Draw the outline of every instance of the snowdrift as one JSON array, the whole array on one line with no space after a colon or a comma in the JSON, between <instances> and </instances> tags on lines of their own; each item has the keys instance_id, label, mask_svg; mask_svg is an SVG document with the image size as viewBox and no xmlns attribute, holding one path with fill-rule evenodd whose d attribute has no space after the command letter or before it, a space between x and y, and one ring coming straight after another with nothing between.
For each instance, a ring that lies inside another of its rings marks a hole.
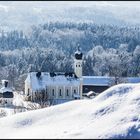
<instances>
[{"instance_id":1,"label":"snowdrift","mask_svg":"<svg viewBox=\"0 0 140 140\"><path fill-rule=\"evenodd\" d=\"M36 110L17 114L12 116L5 117L0 119L0 138L60 138L86 138L84 139L93 138L107 138L114 139L119 138L117 139L128 138L140 138L140 84L122 84L112 87L99 95L95 98L91 100L77 100L43 109Z\"/></svg>"}]
</instances>

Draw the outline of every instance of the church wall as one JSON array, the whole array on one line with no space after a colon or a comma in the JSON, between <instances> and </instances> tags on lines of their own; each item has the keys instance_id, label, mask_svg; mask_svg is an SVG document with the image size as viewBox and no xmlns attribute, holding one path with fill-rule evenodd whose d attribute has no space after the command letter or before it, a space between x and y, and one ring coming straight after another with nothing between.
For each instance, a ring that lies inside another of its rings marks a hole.
<instances>
[{"instance_id":1,"label":"church wall","mask_svg":"<svg viewBox=\"0 0 140 140\"><path fill-rule=\"evenodd\" d=\"M47 88L47 93L49 97L49 99L73 99L73 96L74 92L77 93L81 92L79 90L79 86L73 86L69 85L65 86L56 86L48 85Z\"/></svg>"},{"instance_id":2,"label":"church wall","mask_svg":"<svg viewBox=\"0 0 140 140\"><path fill-rule=\"evenodd\" d=\"M28 93L31 94L31 86L27 83L25 83L25 95L28 95Z\"/></svg>"}]
</instances>

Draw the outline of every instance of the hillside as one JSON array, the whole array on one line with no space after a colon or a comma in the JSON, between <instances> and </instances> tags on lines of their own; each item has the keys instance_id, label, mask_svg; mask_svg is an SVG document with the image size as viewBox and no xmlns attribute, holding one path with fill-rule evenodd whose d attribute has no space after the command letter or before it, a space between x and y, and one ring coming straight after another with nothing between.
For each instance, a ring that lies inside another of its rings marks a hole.
<instances>
[{"instance_id":1,"label":"hillside","mask_svg":"<svg viewBox=\"0 0 140 140\"><path fill-rule=\"evenodd\" d=\"M3 118L0 119L0 127L1 133L0 138L87 138L139 138L140 136L139 128L140 128L139 116L140 112L139 107L140 109L140 84L122 84L115 86L102 93L95 98L91 100L81 100L73 101L63 104L44 109L22 113L21 113Z\"/></svg>"}]
</instances>

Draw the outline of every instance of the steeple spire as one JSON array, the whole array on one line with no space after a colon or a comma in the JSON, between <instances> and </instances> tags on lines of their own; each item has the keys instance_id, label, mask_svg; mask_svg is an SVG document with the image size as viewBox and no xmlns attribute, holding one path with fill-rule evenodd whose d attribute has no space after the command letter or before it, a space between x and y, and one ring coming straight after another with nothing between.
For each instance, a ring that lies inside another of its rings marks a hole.
<instances>
[{"instance_id":1,"label":"steeple spire","mask_svg":"<svg viewBox=\"0 0 140 140\"><path fill-rule=\"evenodd\" d=\"M82 77L82 57L83 55L80 49L80 45L78 43L77 46L77 51L75 53L74 66L74 71L77 77L80 78Z\"/></svg>"}]
</instances>

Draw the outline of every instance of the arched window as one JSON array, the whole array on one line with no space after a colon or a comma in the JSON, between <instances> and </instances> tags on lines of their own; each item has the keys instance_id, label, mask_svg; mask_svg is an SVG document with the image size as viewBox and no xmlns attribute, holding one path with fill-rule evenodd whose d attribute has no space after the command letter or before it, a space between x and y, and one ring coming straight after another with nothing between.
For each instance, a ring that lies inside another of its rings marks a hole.
<instances>
[{"instance_id":1,"label":"arched window","mask_svg":"<svg viewBox=\"0 0 140 140\"><path fill-rule=\"evenodd\" d=\"M76 93L76 89L74 89L74 93Z\"/></svg>"},{"instance_id":2,"label":"arched window","mask_svg":"<svg viewBox=\"0 0 140 140\"><path fill-rule=\"evenodd\" d=\"M62 92L60 88L59 92L59 96L62 96Z\"/></svg>"},{"instance_id":3,"label":"arched window","mask_svg":"<svg viewBox=\"0 0 140 140\"><path fill-rule=\"evenodd\" d=\"M52 96L55 96L54 89L52 91Z\"/></svg>"},{"instance_id":4,"label":"arched window","mask_svg":"<svg viewBox=\"0 0 140 140\"><path fill-rule=\"evenodd\" d=\"M80 68L80 63L79 66Z\"/></svg>"},{"instance_id":5,"label":"arched window","mask_svg":"<svg viewBox=\"0 0 140 140\"><path fill-rule=\"evenodd\" d=\"M69 96L69 90L67 88L66 93L66 95Z\"/></svg>"},{"instance_id":6,"label":"arched window","mask_svg":"<svg viewBox=\"0 0 140 140\"><path fill-rule=\"evenodd\" d=\"M30 89L28 87L28 96L30 93Z\"/></svg>"}]
</instances>

